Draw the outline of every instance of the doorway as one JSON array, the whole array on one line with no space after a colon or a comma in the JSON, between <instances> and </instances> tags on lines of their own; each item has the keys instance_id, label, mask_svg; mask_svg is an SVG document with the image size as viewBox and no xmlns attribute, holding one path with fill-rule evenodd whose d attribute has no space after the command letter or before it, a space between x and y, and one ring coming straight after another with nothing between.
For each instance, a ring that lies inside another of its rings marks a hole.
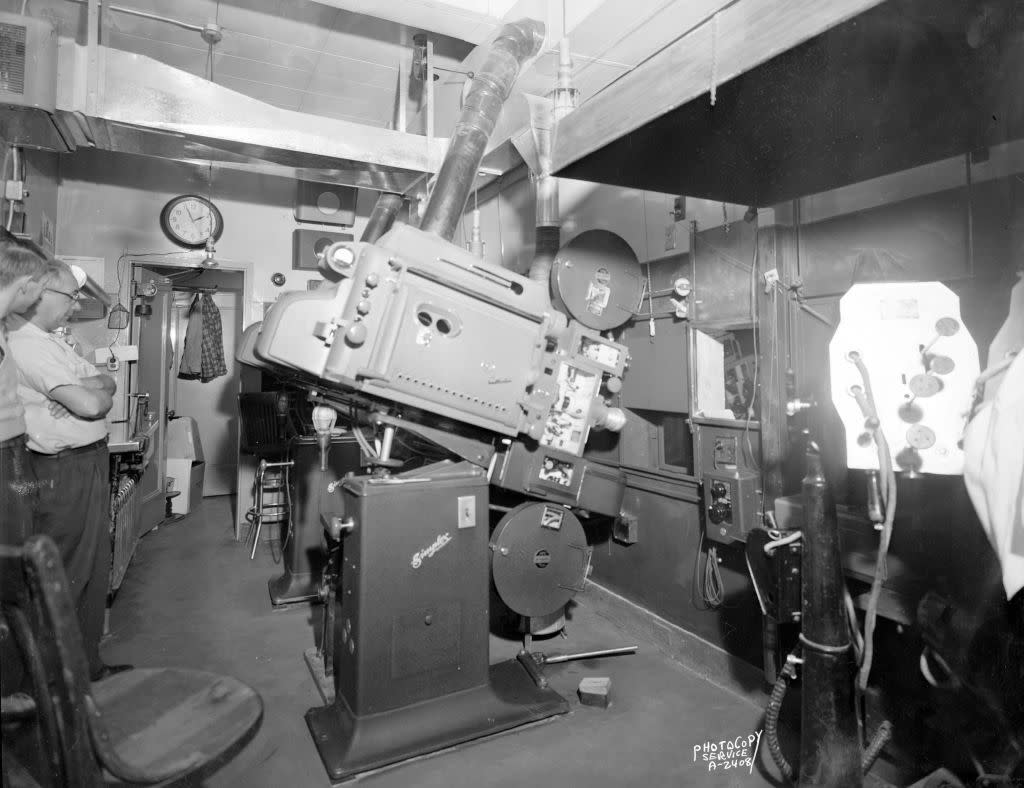
<instances>
[{"instance_id":1,"label":"doorway","mask_svg":"<svg viewBox=\"0 0 1024 788\"><path fill-rule=\"evenodd\" d=\"M173 288L172 314L170 322L171 344L174 353L169 384L169 409L175 416L194 418L201 438L206 465L203 490L203 497L233 494L236 482L238 433L237 397L240 386L239 366L235 359L235 351L242 332L242 293L240 280L237 288L228 287L211 291L197 284L186 289ZM227 374L204 382L198 379L179 377L185 350L185 338L193 309L199 309L198 299L209 293L221 317L223 351ZM231 276L241 279L241 273L232 273Z\"/></svg>"},{"instance_id":2,"label":"doorway","mask_svg":"<svg viewBox=\"0 0 1024 788\"><path fill-rule=\"evenodd\" d=\"M150 374L161 379L146 385L147 390L161 392L160 403L152 402L153 410L163 415L163 421L185 416L195 421L205 463L202 490L203 497L234 494L236 490L238 433L237 397L240 387L240 366L235 359L235 349L241 337L245 316L246 270L214 269L191 266L157 265L147 263L135 265L135 277L159 281L167 293L165 319L140 321L139 346L151 344L163 347L162 362L150 365ZM199 304L208 294L220 317L223 351L226 374L206 380L179 377L190 319L201 321ZM166 483L166 444L162 441L155 458L159 469L155 475ZM147 332L162 336L146 337Z\"/></svg>"}]
</instances>

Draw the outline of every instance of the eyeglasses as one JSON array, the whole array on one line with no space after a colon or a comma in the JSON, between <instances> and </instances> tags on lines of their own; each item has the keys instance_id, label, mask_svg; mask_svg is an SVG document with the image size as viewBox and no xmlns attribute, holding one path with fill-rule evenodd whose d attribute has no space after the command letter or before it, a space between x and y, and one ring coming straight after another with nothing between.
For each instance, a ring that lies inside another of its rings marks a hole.
<instances>
[{"instance_id":1,"label":"eyeglasses","mask_svg":"<svg viewBox=\"0 0 1024 788\"><path fill-rule=\"evenodd\" d=\"M79 301L81 297L81 291L77 289L71 292L69 292L57 289L46 287L44 290L64 295L73 301Z\"/></svg>"}]
</instances>

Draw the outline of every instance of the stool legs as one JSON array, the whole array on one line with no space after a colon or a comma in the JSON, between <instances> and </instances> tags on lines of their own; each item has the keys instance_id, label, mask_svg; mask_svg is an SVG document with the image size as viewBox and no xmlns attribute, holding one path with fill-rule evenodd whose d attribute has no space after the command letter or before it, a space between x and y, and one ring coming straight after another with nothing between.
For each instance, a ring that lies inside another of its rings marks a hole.
<instances>
[{"instance_id":1,"label":"stool legs","mask_svg":"<svg viewBox=\"0 0 1024 788\"><path fill-rule=\"evenodd\" d=\"M251 511L253 526L253 542L249 559L253 560L259 542L262 525L267 509L274 509L279 512L284 511L289 521L291 516L290 506L287 500L287 492L290 481L289 476L289 468L294 465L294 461L276 462L268 462L264 459L260 461L255 477L254 505ZM265 493L267 489L265 480L267 471L272 468L282 468L282 479L279 487L273 489L285 490L286 502L267 505L265 501Z\"/></svg>"}]
</instances>

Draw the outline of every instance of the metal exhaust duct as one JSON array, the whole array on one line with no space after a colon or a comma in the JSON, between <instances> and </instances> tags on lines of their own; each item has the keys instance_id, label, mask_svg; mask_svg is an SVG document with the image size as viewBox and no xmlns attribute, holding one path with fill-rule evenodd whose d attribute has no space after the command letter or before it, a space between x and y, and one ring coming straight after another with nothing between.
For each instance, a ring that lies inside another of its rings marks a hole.
<instances>
[{"instance_id":1,"label":"metal exhaust duct","mask_svg":"<svg viewBox=\"0 0 1024 788\"><path fill-rule=\"evenodd\" d=\"M460 219L497 119L524 62L539 53L544 41L544 24L535 20L522 20L502 26L480 71L474 77L459 120L451 137L448 151L441 166L433 193L428 203L420 228L450 241Z\"/></svg>"},{"instance_id":2,"label":"metal exhaust duct","mask_svg":"<svg viewBox=\"0 0 1024 788\"><path fill-rule=\"evenodd\" d=\"M550 280L552 267L561 245L559 195L559 183L557 178L551 174L551 155L558 122L575 108L578 92L572 85L572 62L568 39L563 37L559 45L559 64L558 79L547 123L535 125L534 131L537 148L539 171L536 180L536 229L535 256L529 271L529 277L536 281L546 282Z\"/></svg>"},{"instance_id":3,"label":"metal exhaust duct","mask_svg":"<svg viewBox=\"0 0 1024 788\"><path fill-rule=\"evenodd\" d=\"M403 199L400 194L388 192L381 192L378 197L367 223L360 240L369 243L374 243L382 236L391 229L397 214L402 205Z\"/></svg>"}]
</instances>

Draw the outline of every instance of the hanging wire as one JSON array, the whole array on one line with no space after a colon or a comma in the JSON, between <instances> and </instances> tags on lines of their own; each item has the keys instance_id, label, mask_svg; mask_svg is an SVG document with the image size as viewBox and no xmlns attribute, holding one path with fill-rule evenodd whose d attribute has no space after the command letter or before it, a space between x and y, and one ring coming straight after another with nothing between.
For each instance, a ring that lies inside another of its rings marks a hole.
<instances>
[{"instance_id":1,"label":"hanging wire","mask_svg":"<svg viewBox=\"0 0 1024 788\"><path fill-rule=\"evenodd\" d=\"M207 264L213 264L214 244L214 216L212 212L213 196L213 160L211 156L208 163L207 180L207 211L209 215L209 234L207 238ZM209 74L208 78L211 83L215 85L214 60L214 42L211 38L208 42L208 52L207 61ZM219 18L220 0L218 0L215 12L215 25L219 25Z\"/></svg>"},{"instance_id":2,"label":"hanging wire","mask_svg":"<svg viewBox=\"0 0 1024 788\"><path fill-rule=\"evenodd\" d=\"M754 366L751 393L746 403L746 410L743 437L754 470L760 471L759 464L754 456L750 434L750 428L753 415L753 406L757 396L759 381L759 354L760 350L758 338L759 330L759 314L756 293L756 284L759 265L757 236L759 231L756 221L753 230L752 258L750 268L750 302L752 330Z\"/></svg>"},{"instance_id":3,"label":"hanging wire","mask_svg":"<svg viewBox=\"0 0 1024 788\"><path fill-rule=\"evenodd\" d=\"M500 257L500 264L504 265L505 256L505 249L503 241L501 210L501 205L502 185L503 175L498 175L498 187L495 199L497 208L498 229Z\"/></svg>"},{"instance_id":4,"label":"hanging wire","mask_svg":"<svg viewBox=\"0 0 1024 788\"><path fill-rule=\"evenodd\" d=\"M666 0L660 4L649 14L630 27L626 31L607 46L596 56L591 58L578 69L574 76L577 78L595 64L600 64L606 55L660 14L671 6L675 4L676 0ZM713 13L707 14L669 41L659 49L649 55L640 63L633 67L633 70L647 62L678 41L689 35L711 21L717 15L737 4L741 0L730 0L732 1L716 9Z\"/></svg>"}]
</instances>

